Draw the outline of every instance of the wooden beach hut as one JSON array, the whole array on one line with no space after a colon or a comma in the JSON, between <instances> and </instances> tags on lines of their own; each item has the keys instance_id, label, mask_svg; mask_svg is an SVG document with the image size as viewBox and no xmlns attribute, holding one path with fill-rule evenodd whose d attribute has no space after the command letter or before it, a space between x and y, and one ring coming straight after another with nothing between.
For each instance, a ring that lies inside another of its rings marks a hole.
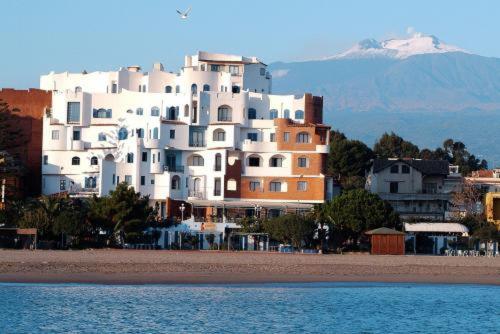
<instances>
[{"instance_id":1,"label":"wooden beach hut","mask_svg":"<svg viewBox=\"0 0 500 334\"><path fill-rule=\"evenodd\" d=\"M405 233L400 231L384 227L381 227L364 233L370 236L371 246L371 254L384 255L405 255Z\"/></svg>"}]
</instances>

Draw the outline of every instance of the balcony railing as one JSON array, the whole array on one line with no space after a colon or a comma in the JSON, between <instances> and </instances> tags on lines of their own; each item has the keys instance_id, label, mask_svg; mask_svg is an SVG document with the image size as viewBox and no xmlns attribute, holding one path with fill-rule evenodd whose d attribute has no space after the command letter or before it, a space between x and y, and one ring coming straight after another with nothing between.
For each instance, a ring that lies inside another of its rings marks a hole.
<instances>
[{"instance_id":1,"label":"balcony railing","mask_svg":"<svg viewBox=\"0 0 500 334\"><path fill-rule=\"evenodd\" d=\"M183 173L184 173L184 166L176 166L164 165L164 171L168 172Z\"/></svg>"},{"instance_id":2,"label":"balcony railing","mask_svg":"<svg viewBox=\"0 0 500 334\"><path fill-rule=\"evenodd\" d=\"M205 147L206 145L205 141L204 140L202 141L193 141L189 143L189 146L192 147Z\"/></svg>"},{"instance_id":3,"label":"balcony railing","mask_svg":"<svg viewBox=\"0 0 500 334\"><path fill-rule=\"evenodd\" d=\"M204 197L205 197L203 192L199 191L189 190L188 193L188 197L200 199L204 199Z\"/></svg>"}]
</instances>

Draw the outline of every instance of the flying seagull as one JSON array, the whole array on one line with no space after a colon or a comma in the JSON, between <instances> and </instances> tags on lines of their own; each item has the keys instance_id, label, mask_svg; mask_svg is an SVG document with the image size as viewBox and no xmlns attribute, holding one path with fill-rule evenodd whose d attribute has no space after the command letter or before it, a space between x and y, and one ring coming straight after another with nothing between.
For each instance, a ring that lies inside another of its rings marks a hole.
<instances>
[{"instance_id":1,"label":"flying seagull","mask_svg":"<svg viewBox=\"0 0 500 334\"><path fill-rule=\"evenodd\" d=\"M179 14L181 19L187 19L188 15L191 10L191 7L190 7L184 12L180 12L182 11L177 10L178 15Z\"/></svg>"}]
</instances>

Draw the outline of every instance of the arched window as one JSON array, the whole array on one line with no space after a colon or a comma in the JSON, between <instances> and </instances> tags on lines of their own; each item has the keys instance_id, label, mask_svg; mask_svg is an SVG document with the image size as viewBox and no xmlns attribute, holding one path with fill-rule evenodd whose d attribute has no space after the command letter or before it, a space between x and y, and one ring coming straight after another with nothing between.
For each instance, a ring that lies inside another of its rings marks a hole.
<instances>
[{"instance_id":1,"label":"arched window","mask_svg":"<svg viewBox=\"0 0 500 334\"><path fill-rule=\"evenodd\" d=\"M111 161L113 162L115 158L114 157L112 154L108 154L106 155L104 160L107 161Z\"/></svg>"},{"instance_id":2,"label":"arched window","mask_svg":"<svg viewBox=\"0 0 500 334\"><path fill-rule=\"evenodd\" d=\"M136 110L136 114L139 115L143 115L143 108L137 108Z\"/></svg>"},{"instance_id":3,"label":"arched window","mask_svg":"<svg viewBox=\"0 0 500 334\"><path fill-rule=\"evenodd\" d=\"M168 85L166 86L165 87L165 93L172 93L172 86Z\"/></svg>"},{"instance_id":4,"label":"arched window","mask_svg":"<svg viewBox=\"0 0 500 334\"><path fill-rule=\"evenodd\" d=\"M197 95L197 86L194 82L191 86L191 93L194 97L195 96Z\"/></svg>"},{"instance_id":5,"label":"arched window","mask_svg":"<svg viewBox=\"0 0 500 334\"><path fill-rule=\"evenodd\" d=\"M189 117L189 105L187 104L185 104L184 109L184 117Z\"/></svg>"},{"instance_id":6,"label":"arched window","mask_svg":"<svg viewBox=\"0 0 500 334\"><path fill-rule=\"evenodd\" d=\"M271 157L269 161L269 167L283 167L283 165L284 157L280 155L275 155Z\"/></svg>"},{"instance_id":7,"label":"arched window","mask_svg":"<svg viewBox=\"0 0 500 334\"><path fill-rule=\"evenodd\" d=\"M160 116L160 109L157 107L155 106L151 108L151 116Z\"/></svg>"},{"instance_id":8,"label":"arched window","mask_svg":"<svg viewBox=\"0 0 500 334\"><path fill-rule=\"evenodd\" d=\"M213 135L213 141L225 141L225 136L226 134L224 130L219 128L219 129L214 130Z\"/></svg>"},{"instance_id":9,"label":"arched window","mask_svg":"<svg viewBox=\"0 0 500 334\"><path fill-rule=\"evenodd\" d=\"M180 93L180 86L178 85L176 85L175 90L176 93Z\"/></svg>"},{"instance_id":10,"label":"arched window","mask_svg":"<svg viewBox=\"0 0 500 334\"><path fill-rule=\"evenodd\" d=\"M91 157L90 161L90 165L98 165L98 158L96 156L92 156L94 157Z\"/></svg>"},{"instance_id":11,"label":"arched window","mask_svg":"<svg viewBox=\"0 0 500 334\"><path fill-rule=\"evenodd\" d=\"M155 127L153 130L153 139L159 139L159 131L158 127Z\"/></svg>"},{"instance_id":12,"label":"arched window","mask_svg":"<svg viewBox=\"0 0 500 334\"><path fill-rule=\"evenodd\" d=\"M204 160L202 156L196 154L189 156L187 163L188 161L188 166L204 166Z\"/></svg>"},{"instance_id":13,"label":"arched window","mask_svg":"<svg viewBox=\"0 0 500 334\"><path fill-rule=\"evenodd\" d=\"M285 109L283 112L283 118L289 119L290 117L290 111L289 109Z\"/></svg>"},{"instance_id":14,"label":"arched window","mask_svg":"<svg viewBox=\"0 0 500 334\"><path fill-rule=\"evenodd\" d=\"M278 118L278 110L276 109L271 109L270 112L270 119L274 119Z\"/></svg>"},{"instance_id":15,"label":"arched window","mask_svg":"<svg viewBox=\"0 0 500 334\"><path fill-rule=\"evenodd\" d=\"M75 157L72 158L72 165L80 165L80 158L75 156Z\"/></svg>"},{"instance_id":16,"label":"arched window","mask_svg":"<svg viewBox=\"0 0 500 334\"><path fill-rule=\"evenodd\" d=\"M132 114L135 112L131 109L129 109L125 112Z\"/></svg>"},{"instance_id":17,"label":"arched window","mask_svg":"<svg viewBox=\"0 0 500 334\"><path fill-rule=\"evenodd\" d=\"M82 92L82 87L78 86L76 86L75 89L75 93L79 93Z\"/></svg>"},{"instance_id":18,"label":"arched window","mask_svg":"<svg viewBox=\"0 0 500 334\"><path fill-rule=\"evenodd\" d=\"M231 107L227 106L228 105L223 105L218 108L218 121L229 122L233 121L232 120L232 111Z\"/></svg>"},{"instance_id":19,"label":"arched window","mask_svg":"<svg viewBox=\"0 0 500 334\"><path fill-rule=\"evenodd\" d=\"M142 88L142 92L146 92L146 85L143 85Z\"/></svg>"},{"instance_id":20,"label":"arched window","mask_svg":"<svg viewBox=\"0 0 500 334\"><path fill-rule=\"evenodd\" d=\"M260 156L255 154L251 155L250 155L247 160L247 166L254 167L260 167L261 165L261 160L262 160Z\"/></svg>"},{"instance_id":21,"label":"arched window","mask_svg":"<svg viewBox=\"0 0 500 334\"><path fill-rule=\"evenodd\" d=\"M217 153L215 156L215 171L221 171L222 165L222 157L220 153Z\"/></svg>"},{"instance_id":22,"label":"arched window","mask_svg":"<svg viewBox=\"0 0 500 334\"><path fill-rule=\"evenodd\" d=\"M134 161L134 154L132 153L127 153L127 163L133 163Z\"/></svg>"},{"instance_id":23,"label":"arched window","mask_svg":"<svg viewBox=\"0 0 500 334\"><path fill-rule=\"evenodd\" d=\"M171 189L174 190L179 190L180 188L180 184L181 180L179 176L178 175L174 175L171 180Z\"/></svg>"},{"instance_id":24,"label":"arched window","mask_svg":"<svg viewBox=\"0 0 500 334\"><path fill-rule=\"evenodd\" d=\"M118 133L118 139L121 140L126 140L128 137L128 132L126 128L120 128L120 129Z\"/></svg>"},{"instance_id":25,"label":"arched window","mask_svg":"<svg viewBox=\"0 0 500 334\"><path fill-rule=\"evenodd\" d=\"M249 108L248 111L248 118L249 120L256 119L257 117L256 109L252 108Z\"/></svg>"},{"instance_id":26,"label":"arched window","mask_svg":"<svg viewBox=\"0 0 500 334\"><path fill-rule=\"evenodd\" d=\"M295 113L295 119L304 119L304 111L300 110L296 110Z\"/></svg>"},{"instance_id":27,"label":"arched window","mask_svg":"<svg viewBox=\"0 0 500 334\"><path fill-rule=\"evenodd\" d=\"M240 92L240 87L235 85L233 86L232 87L232 93L235 94L239 94Z\"/></svg>"},{"instance_id":28,"label":"arched window","mask_svg":"<svg viewBox=\"0 0 500 334\"><path fill-rule=\"evenodd\" d=\"M171 120L175 120L177 119L177 115L176 108L172 106L173 107L168 108L168 119Z\"/></svg>"},{"instance_id":29,"label":"arched window","mask_svg":"<svg viewBox=\"0 0 500 334\"><path fill-rule=\"evenodd\" d=\"M309 133L305 132L301 132L297 134L296 139L296 143L310 143L310 137Z\"/></svg>"},{"instance_id":30,"label":"arched window","mask_svg":"<svg viewBox=\"0 0 500 334\"><path fill-rule=\"evenodd\" d=\"M303 156L298 158L298 167L303 168L307 168L309 165L309 159L307 157Z\"/></svg>"},{"instance_id":31,"label":"arched window","mask_svg":"<svg viewBox=\"0 0 500 334\"><path fill-rule=\"evenodd\" d=\"M206 84L204 84L203 87L203 91L206 92L210 91L210 85Z\"/></svg>"}]
</instances>

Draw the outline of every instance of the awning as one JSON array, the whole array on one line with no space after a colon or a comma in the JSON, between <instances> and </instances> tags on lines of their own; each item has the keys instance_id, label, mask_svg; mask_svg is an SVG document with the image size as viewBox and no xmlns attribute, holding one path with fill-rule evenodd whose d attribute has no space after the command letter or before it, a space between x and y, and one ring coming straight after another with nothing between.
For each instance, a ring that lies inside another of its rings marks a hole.
<instances>
[{"instance_id":1,"label":"awning","mask_svg":"<svg viewBox=\"0 0 500 334\"><path fill-rule=\"evenodd\" d=\"M201 200L188 200L187 202L191 204L195 207L199 207L240 208L250 208L254 209L256 207L261 208L284 209L311 209L313 206L313 204L303 203L277 202L253 201L223 201Z\"/></svg>"},{"instance_id":2,"label":"awning","mask_svg":"<svg viewBox=\"0 0 500 334\"><path fill-rule=\"evenodd\" d=\"M405 223L405 231L410 232L422 232L445 233L461 233L465 236L468 235L469 229L465 226L461 224L457 223Z\"/></svg>"}]
</instances>

